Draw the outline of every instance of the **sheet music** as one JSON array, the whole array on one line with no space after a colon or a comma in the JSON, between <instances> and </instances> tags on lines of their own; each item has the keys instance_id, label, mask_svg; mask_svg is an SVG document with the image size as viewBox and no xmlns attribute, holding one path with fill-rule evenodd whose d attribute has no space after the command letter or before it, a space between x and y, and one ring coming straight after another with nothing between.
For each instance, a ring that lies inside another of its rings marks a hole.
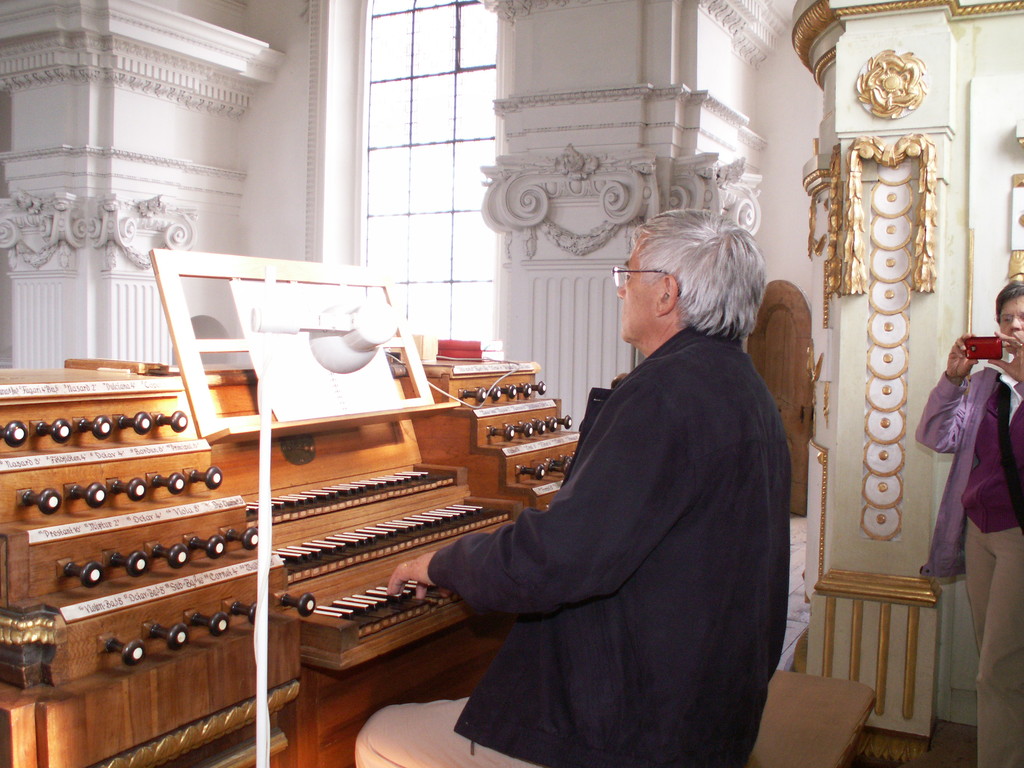
<instances>
[{"instance_id":1,"label":"sheet music","mask_svg":"<svg viewBox=\"0 0 1024 768\"><path fill-rule=\"evenodd\" d=\"M308 332L294 334L271 334L271 407L277 421L293 421L387 410L400 407L401 400L383 349L379 350L368 365L354 373L336 374L326 370L317 361L310 350ZM374 293L384 298L383 288L373 287L278 282L273 284L274 310L292 309L297 313L318 313L337 305L355 305ZM267 287L263 281L235 279L229 281L256 375L265 375L265 335L252 330L252 310L267 305Z\"/></svg>"}]
</instances>

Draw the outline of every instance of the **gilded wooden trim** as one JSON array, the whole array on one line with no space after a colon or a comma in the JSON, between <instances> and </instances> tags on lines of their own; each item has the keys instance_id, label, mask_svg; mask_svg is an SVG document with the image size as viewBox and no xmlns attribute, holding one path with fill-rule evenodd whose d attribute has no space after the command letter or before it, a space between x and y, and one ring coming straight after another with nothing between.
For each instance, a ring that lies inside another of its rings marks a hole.
<instances>
[{"instance_id":1,"label":"gilded wooden trim","mask_svg":"<svg viewBox=\"0 0 1024 768\"><path fill-rule=\"evenodd\" d=\"M848 151L846 199L846 228L843 249L843 271L841 292L846 295L864 294L867 288L867 273L863 235L865 228L861 182L862 160L871 160L895 169L908 158L918 158L918 207L913 256L913 289L920 292L933 292L936 278L934 234L937 223L935 145L928 136L921 134L910 134L900 138L892 146L886 146L879 137L861 137L854 140Z\"/></svg>"},{"instance_id":2,"label":"gilded wooden trim","mask_svg":"<svg viewBox=\"0 0 1024 768\"><path fill-rule=\"evenodd\" d=\"M56 620L54 616L45 615L23 616L15 616L0 614L0 644L9 645L48 644L52 645L56 644Z\"/></svg>"},{"instance_id":3,"label":"gilded wooden trim","mask_svg":"<svg viewBox=\"0 0 1024 768\"><path fill-rule=\"evenodd\" d=\"M816 83L822 88L824 88L824 81L825 71L835 62L837 54L835 46L824 53L814 65L812 72Z\"/></svg>"},{"instance_id":4,"label":"gilded wooden trim","mask_svg":"<svg viewBox=\"0 0 1024 768\"><path fill-rule=\"evenodd\" d=\"M830 324L830 308L832 297L840 293L843 266L839 254L839 241L842 225L844 200L842 192L841 173L841 148L839 142L833 146L829 165L830 185L828 209L826 255L823 271L823 327L828 328Z\"/></svg>"},{"instance_id":5,"label":"gilded wooden trim","mask_svg":"<svg viewBox=\"0 0 1024 768\"><path fill-rule=\"evenodd\" d=\"M254 741L250 741L225 754L219 755L192 767L195 768L254 768L256 756L256 746ZM274 756L285 750L288 745L287 736L278 728L274 728L271 733L269 751L270 756Z\"/></svg>"},{"instance_id":6,"label":"gilded wooden trim","mask_svg":"<svg viewBox=\"0 0 1024 768\"><path fill-rule=\"evenodd\" d=\"M829 454L828 449L819 445L812 439L809 444L818 452L817 458L822 467L822 473L820 493L820 513L818 537L817 574L818 581L822 579L824 571L825 542L827 509L826 505L827 499L829 460ZM828 392L828 386L829 382L825 382L825 411L827 424Z\"/></svg>"},{"instance_id":7,"label":"gilded wooden trim","mask_svg":"<svg viewBox=\"0 0 1024 768\"><path fill-rule=\"evenodd\" d=\"M887 2L843 8L830 8L828 0L818 0L803 12L794 24L791 40L793 47L804 66L815 75L815 79L819 84L818 71L821 61L812 67L810 60L810 52L816 39L832 24L854 16L861 17L877 14L890 14L896 12L926 8L947 8L953 18L970 17L1019 11L1024 10L1024 0L1012 0L1008 2L996 2L962 6L955 0L905 0L901 2Z\"/></svg>"},{"instance_id":8,"label":"gilded wooden trim","mask_svg":"<svg viewBox=\"0 0 1024 768\"><path fill-rule=\"evenodd\" d=\"M827 596L825 604L824 638L823 653L823 665L822 677L832 677L832 667L835 639L835 630L836 598Z\"/></svg>"},{"instance_id":9,"label":"gilded wooden trim","mask_svg":"<svg viewBox=\"0 0 1024 768\"><path fill-rule=\"evenodd\" d=\"M935 580L922 578L832 569L815 585L815 591L829 597L872 600L933 608L937 603L941 589Z\"/></svg>"},{"instance_id":10,"label":"gilded wooden trim","mask_svg":"<svg viewBox=\"0 0 1024 768\"><path fill-rule=\"evenodd\" d=\"M851 617L851 643L850 662L848 679L853 680L859 680L860 676L860 664L862 640L863 618L863 613L864 603L860 600L853 601Z\"/></svg>"},{"instance_id":11,"label":"gilded wooden trim","mask_svg":"<svg viewBox=\"0 0 1024 768\"><path fill-rule=\"evenodd\" d=\"M837 21L837 17L829 4L829 0L818 0L805 10L794 24L792 35L792 44L800 59L808 69L812 69L810 63L810 50L815 39L832 23Z\"/></svg>"},{"instance_id":12,"label":"gilded wooden trim","mask_svg":"<svg viewBox=\"0 0 1024 768\"><path fill-rule=\"evenodd\" d=\"M875 691L876 695L875 708L876 714L880 716L884 714L887 685L888 665L888 654L891 625L891 603L881 603L878 628L876 667Z\"/></svg>"},{"instance_id":13,"label":"gilded wooden trim","mask_svg":"<svg viewBox=\"0 0 1024 768\"><path fill-rule=\"evenodd\" d=\"M916 689L917 655L920 615L920 607L911 605L908 609L907 622L907 634L905 654L905 663L903 687L904 692L903 699L903 717L908 720L913 719Z\"/></svg>"},{"instance_id":14,"label":"gilded wooden trim","mask_svg":"<svg viewBox=\"0 0 1024 768\"><path fill-rule=\"evenodd\" d=\"M256 702L255 697L233 707L223 710L112 758L104 762L95 764L94 768L151 768L171 760L254 722L256 717ZM296 698L299 692L299 682L294 680L270 691L268 704L270 712L274 713Z\"/></svg>"},{"instance_id":15,"label":"gilded wooden trim","mask_svg":"<svg viewBox=\"0 0 1024 768\"><path fill-rule=\"evenodd\" d=\"M871 759L881 760L901 765L925 754L928 748L928 737L883 730L867 726L862 732L861 738L858 749L859 754Z\"/></svg>"}]
</instances>

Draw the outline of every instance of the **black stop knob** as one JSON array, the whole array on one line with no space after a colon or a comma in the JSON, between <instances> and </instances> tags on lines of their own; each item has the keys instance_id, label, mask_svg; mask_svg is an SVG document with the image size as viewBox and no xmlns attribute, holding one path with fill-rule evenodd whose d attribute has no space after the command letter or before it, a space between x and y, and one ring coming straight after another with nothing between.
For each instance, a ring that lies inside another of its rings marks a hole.
<instances>
[{"instance_id":1,"label":"black stop knob","mask_svg":"<svg viewBox=\"0 0 1024 768\"><path fill-rule=\"evenodd\" d=\"M145 657L145 647L142 641L138 639L123 643L115 638L109 638L104 642L104 647L107 652L120 654L124 664L128 666L133 666L141 662Z\"/></svg>"},{"instance_id":2,"label":"black stop knob","mask_svg":"<svg viewBox=\"0 0 1024 768\"><path fill-rule=\"evenodd\" d=\"M114 422L119 429L126 429L130 428L140 435L148 434L153 429L153 420L151 414L140 411L131 417L124 415L118 415L114 417Z\"/></svg>"},{"instance_id":3,"label":"black stop knob","mask_svg":"<svg viewBox=\"0 0 1024 768\"><path fill-rule=\"evenodd\" d=\"M526 382L521 385L521 392L524 398L528 398L531 397L534 391L534 386L530 382Z\"/></svg>"},{"instance_id":4,"label":"black stop knob","mask_svg":"<svg viewBox=\"0 0 1024 768\"><path fill-rule=\"evenodd\" d=\"M42 513L47 514L51 514L57 511L61 506L63 499L61 494L56 489L48 488L37 493L31 490L26 490L18 492L19 503L23 506L37 506Z\"/></svg>"},{"instance_id":5,"label":"black stop knob","mask_svg":"<svg viewBox=\"0 0 1024 768\"><path fill-rule=\"evenodd\" d=\"M573 456L570 455L566 456L562 456L557 459L551 459L548 463L548 470L552 472L557 472L564 473L569 469L573 461Z\"/></svg>"},{"instance_id":6,"label":"black stop knob","mask_svg":"<svg viewBox=\"0 0 1024 768\"><path fill-rule=\"evenodd\" d=\"M178 410L169 415L157 414L154 419L157 426L165 426L169 425L174 432L179 433L185 431L188 426L188 416L182 411Z\"/></svg>"},{"instance_id":7,"label":"black stop knob","mask_svg":"<svg viewBox=\"0 0 1024 768\"><path fill-rule=\"evenodd\" d=\"M542 419L537 419L531 422L533 427L536 434L541 435L546 433L548 429L548 425L546 421Z\"/></svg>"},{"instance_id":8,"label":"black stop knob","mask_svg":"<svg viewBox=\"0 0 1024 768\"><path fill-rule=\"evenodd\" d=\"M113 421L110 417L102 415L90 420L83 418L78 418L74 420L75 430L80 433L91 432L95 438L102 440L107 438L112 434L114 426Z\"/></svg>"},{"instance_id":9,"label":"black stop knob","mask_svg":"<svg viewBox=\"0 0 1024 768\"><path fill-rule=\"evenodd\" d=\"M181 493L185 490L187 483L185 476L179 472L173 472L167 476L154 473L147 476L151 486L156 487L165 487L173 496Z\"/></svg>"},{"instance_id":10,"label":"black stop knob","mask_svg":"<svg viewBox=\"0 0 1024 768\"><path fill-rule=\"evenodd\" d=\"M77 577L83 586L87 587L91 587L95 586L101 582L103 578L103 567L98 561L89 561L83 564L76 564L72 562L64 564L62 570L64 575L70 577Z\"/></svg>"},{"instance_id":11,"label":"black stop knob","mask_svg":"<svg viewBox=\"0 0 1024 768\"><path fill-rule=\"evenodd\" d=\"M257 527L250 527L240 534L234 527L224 532L225 538L229 541L240 541L244 549L251 550L257 548L259 537Z\"/></svg>"},{"instance_id":12,"label":"black stop knob","mask_svg":"<svg viewBox=\"0 0 1024 768\"><path fill-rule=\"evenodd\" d=\"M543 396L547 392L546 384L542 381L538 382L534 385L534 390L536 394Z\"/></svg>"},{"instance_id":13,"label":"black stop knob","mask_svg":"<svg viewBox=\"0 0 1024 768\"><path fill-rule=\"evenodd\" d=\"M149 570L150 562L148 555L142 551L137 550L125 555L119 552L113 552L108 555L108 564L112 567L123 567L129 576L136 577L141 576Z\"/></svg>"},{"instance_id":14,"label":"black stop knob","mask_svg":"<svg viewBox=\"0 0 1024 768\"><path fill-rule=\"evenodd\" d=\"M203 539L196 536L192 536L187 540L187 544L190 549L200 549L204 550L209 558L214 559L221 557L226 552L226 542L224 537L219 534L216 534L206 539Z\"/></svg>"},{"instance_id":15,"label":"black stop knob","mask_svg":"<svg viewBox=\"0 0 1024 768\"><path fill-rule=\"evenodd\" d=\"M278 601L283 605L296 608L300 616L308 616L312 614L316 606L315 598L312 593L308 592L296 597L288 594L281 595Z\"/></svg>"},{"instance_id":16,"label":"black stop knob","mask_svg":"<svg viewBox=\"0 0 1024 768\"><path fill-rule=\"evenodd\" d=\"M205 626L211 635L215 636L219 636L225 633L229 627L229 618L228 614L222 611L218 611L211 616L207 616L197 612L192 614L189 618L189 623L195 626Z\"/></svg>"},{"instance_id":17,"label":"black stop knob","mask_svg":"<svg viewBox=\"0 0 1024 768\"><path fill-rule=\"evenodd\" d=\"M517 464L516 471L516 476L524 475L531 476L538 480L542 480L546 473L546 467L542 464L532 467Z\"/></svg>"},{"instance_id":18,"label":"black stop knob","mask_svg":"<svg viewBox=\"0 0 1024 768\"><path fill-rule=\"evenodd\" d=\"M97 508L103 505L109 495L106 487L103 483L95 482L85 487L77 483L65 486L65 493L68 499L84 499L87 505L92 508Z\"/></svg>"},{"instance_id":19,"label":"black stop knob","mask_svg":"<svg viewBox=\"0 0 1024 768\"><path fill-rule=\"evenodd\" d=\"M188 628L186 624L182 622L176 623L170 627L166 627L154 622L147 622L144 626L147 631L149 637L163 638L166 642L167 646L170 650L178 650L187 644L189 637Z\"/></svg>"},{"instance_id":20,"label":"black stop knob","mask_svg":"<svg viewBox=\"0 0 1024 768\"><path fill-rule=\"evenodd\" d=\"M25 443L29 435L28 427L22 422L18 421L12 421L5 425L2 433L4 442L9 446L15 448L19 447Z\"/></svg>"},{"instance_id":21,"label":"black stop knob","mask_svg":"<svg viewBox=\"0 0 1024 768\"><path fill-rule=\"evenodd\" d=\"M215 466L210 466L205 472L195 469L191 470L188 474L188 478L189 482L202 482L211 490L219 487L223 480L223 474L219 467Z\"/></svg>"},{"instance_id":22,"label":"black stop knob","mask_svg":"<svg viewBox=\"0 0 1024 768\"><path fill-rule=\"evenodd\" d=\"M58 444L66 443L71 437L73 433L73 428L70 422L65 419L59 418L50 423L40 421L34 423L34 428L35 434L39 436L48 435Z\"/></svg>"},{"instance_id":23,"label":"black stop knob","mask_svg":"<svg viewBox=\"0 0 1024 768\"><path fill-rule=\"evenodd\" d=\"M487 398L487 390L484 388L479 388L475 389L459 389L459 399L475 399L478 403L482 403Z\"/></svg>"},{"instance_id":24,"label":"black stop knob","mask_svg":"<svg viewBox=\"0 0 1024 768\"><path fill-rule=\"evenodd\" d=\"M184 543L175 543L169 547L165 547L158 543L150 546L150 551L153 556L165 559L171 568L179 568L185 565L190 559L190 550Z\"/></svg>"},{"instance_id":25,"label":"black stop knob","mask_svg":"<svg viewBox=\"0 0 1024 768\"><path fill-rule=\"evenodd\" d=\"M500 388L500 392L506 395L508 399L513 400L517 398L520 391L519 386L515 384L510 384Z\"/></svg>"},{"instance_id":26,"label":"black stop knob","mask_svg":"<svg viewBox=\"0 0 1024 768\"><path fill-rule=\"evenodd\" d=\"M133 478L132 480L125 482L119 479L114 480L109 482L108 488L111 494L125 493L128 498L132 501L140 501L145 498L148 488L146 482L141 478Z\"/></svg>"},{"instance_id":27,"label":"black stop knob","mask_svg":"<svg viewBox=\"0 0 1024 768\"><path fill-rule=\"evenodd\" d=\"M248 605L240 601L234 601L230 608L230 613L234 615L243 615L247 616L249 623L254 625L256 621L257 602L254 602Z\"/></svg>"},{"instance_id":28,"label":"black stop knob","mask_svg":"<svg viewBox=\"0 0 1024 768\"><path fill-rule=\"evenodd\" d=\"M565 429L571 429L573 421L571 415L567 415L561 418L555 419L556 424L561 425Z\"/></svg>"}]
</instances>

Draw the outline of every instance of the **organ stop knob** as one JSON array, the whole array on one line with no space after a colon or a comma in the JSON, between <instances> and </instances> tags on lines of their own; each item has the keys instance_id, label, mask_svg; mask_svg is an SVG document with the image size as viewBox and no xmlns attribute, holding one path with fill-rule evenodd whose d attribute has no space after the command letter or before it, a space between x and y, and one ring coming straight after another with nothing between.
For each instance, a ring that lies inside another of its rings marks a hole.
<instances>
[{"instance_id":1,"label":"organ stop knob","mask_svg":"<svg viewBox=\"0 0 1024 768\"><path fill-rule=\"evenodd\" d=\"M145 647L142 641L138 639L125 643L121 642L116 638L111 637L104 640L104 648L106 652L113 653L119 653L124 664L128 666L133 666L141 662L145 657Z\"/></svg>"},{"instance_id":2,"label":"organ stop knob","mask_svg":"<svg viewBox=\"0 0 1024 768\"><path fill-rule=\"evenodd\" d=\"M222 611L219 611L210 616L206 616L196 611L189 616L189 624L196 626L206 626L211 636L219 636L225 633L229 627L229 615Z\"/></svg>"},{"instance_id":3,"label":"organ stop knob","mask_svg":"<svg viewBox=\"0 0 1024 768\"><path fill-rule=\"evenodd\" d=\"M83 564L78 564L71 562L65 563L61 569L64 575L70 577L77 577L82 585L86 587L93 587L102 581L103 577L103 567L98 561L89 561Z\"/></svg>"},{"instance_id":4,"label":"organ stop knob","mask_svg":"<svg viewBox=\"0 0 1024 768\"><path fill-rule=\"evenodd\" d=\"M183 647L188 641L189 637L187 625L182 622L176 623L170 627L166 627L154 622L147 622L144 627L148 633L148 637L154 637L163 638L166 642L168 648L172 650L177 650Z\"/></svg>"},{"instance_id":5,"label":"organ stop knob","mask_svg":"<svg viewBox=\"0 0 1024 768\"><path fill-rule=\"evenodd\" d=\"M300 616L308 616L312 614L316 606L316 602L314 596L310 593L305 593L297 597L287 594L281 595L279 600L282 605L296 608Z\"/></svg>"}]
</instances>

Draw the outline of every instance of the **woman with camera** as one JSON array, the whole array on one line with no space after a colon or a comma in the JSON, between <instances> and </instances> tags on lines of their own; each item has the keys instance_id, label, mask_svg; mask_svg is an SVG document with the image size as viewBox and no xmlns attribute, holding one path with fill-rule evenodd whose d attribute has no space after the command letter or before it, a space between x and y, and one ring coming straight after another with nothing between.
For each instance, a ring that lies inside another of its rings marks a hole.
<instances>
[{"instance_id":1,"label":"woman with camera","mask_svg":"<svg viewBox=\"0 0 1024 768\"><path fill-rule=\"evenodd\" d=\"M1000 291L996 299L998 329L992 350L985 349L986 340L966 335L957 339L949 354L944 374L928 398L916 435L919 442L936 451L955 454L939 509L928 562L921 570L923 575L937 577L966 574L966 584L980 657L977 681L979 768L1024 768L1024 486L1024 411L1017 413L1024 390L1024 283L1010 283ZM988 359L988 365L971 375L979 359Z\"/></svg>"}]
</instances>

